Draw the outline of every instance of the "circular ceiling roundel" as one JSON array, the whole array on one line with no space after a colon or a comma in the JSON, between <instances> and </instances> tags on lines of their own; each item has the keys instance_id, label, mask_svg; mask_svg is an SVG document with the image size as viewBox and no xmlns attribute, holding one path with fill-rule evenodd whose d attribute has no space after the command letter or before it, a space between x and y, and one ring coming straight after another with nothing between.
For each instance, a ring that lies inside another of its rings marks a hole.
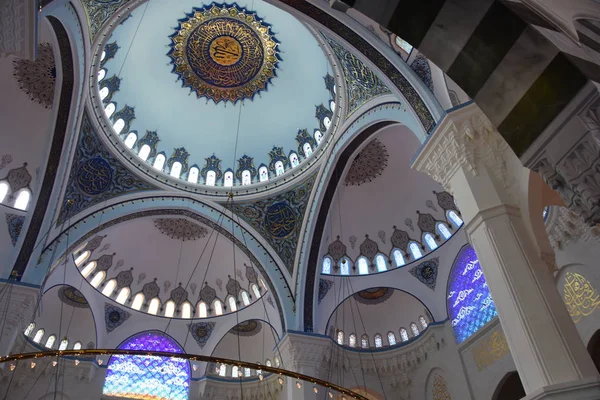
<instances>
[{"instance_id":1,"label":"circular ceiling roundel","mask_svg":"<svg viewBox=\"0 0 600 400\"><path fill-rule=\"evenodd\" d=\"M255 94L265 89L270 81L274 77L278 62L278 44L267 25L252 12L234 5L233 6L212 4L203 8L195 9L183 19L171 38L171 49L169 54L174 65L173 72L182 79L184 87L188 87L200 97L206 97L218 103L222 101L234 103L242 99L252 99Z\"/></svg>"}]
</instances>

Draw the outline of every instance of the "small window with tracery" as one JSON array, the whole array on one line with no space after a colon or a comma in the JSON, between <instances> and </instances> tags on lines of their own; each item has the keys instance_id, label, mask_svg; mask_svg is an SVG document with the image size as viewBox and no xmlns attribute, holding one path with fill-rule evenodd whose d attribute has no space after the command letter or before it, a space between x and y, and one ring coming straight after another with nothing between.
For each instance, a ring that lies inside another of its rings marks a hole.
<instances>
[{"instance_id":1,"label":"small window with tracery","mask_svg":"<svg viewBox=\"0 0 600 400\"><path fill-rule=\"evenodd\" d=\"M390 346L392 346L396 345L396 337L394 333L395 332L388 332L388 342Z\"/></svg>"},{"instance_id":2,"label":"small window with tracery","mask_svg":"<svg viewBox=\"0 0 600 400\"><path fill-rule=\"evenodd\" d=\"M245 170L243 171L242 172L242 185L250 185L252 182L250 171L246 170Z\"/></svg>"},{"instance_id":3,"label":"small window with tracery","mask_svg":"<svg viewBox=\"0 0 600 400\"><path fill-rule=\"evenodd\" d=\"M449 211L448 214L448 216L453 223L457 228L463 225L463 220L459 217L455 211Z\"/></svg>"},{"instance_id":4,"label":"small window with tracery","mask_svg":"<svg viewBox=\"0 0 600 400\"><path fill-rule=\"evenodd\" d=\"M344 332L342 330L338 330L337 335L337 342L339 345L343 345L344 343Z\"/></svg>"},{"instance_id":5,"label":"small window with tracery","mask_svg":"<svg viewBox=\"0 0 600 400\"><path fill-rule=\"evenodd\" d=\"M369 339L367 335L365 333L361 338L361 346L364 350L365 349L369 348Z\"/></svg>"},{"instance_id":6,"label":"small window with tracery","mask_svg":"<svg viewBox=\"0 0 600 400\"><path fill-rule=\"evenodd\" d=\"M353 333L349 335L349 346L353 348L356 347L356 335Z\"/></svg>"},{"instance_id":7,"label":"small window with tracery","mask_svg":"<svg viewBox=\"0 0 600 400\"><path fill-rule=\"evenodd\" d=\"M294 153L291 153L289 157L290 163L292 168L297 167L299 164L299 159L297 154L293 152Z\"/></svg>"},{"instance_id":8,"label":"small window with tracery","mask_svg":"<svg viewBox=\"0 0 600 400\"><path fill-rule=\"evenodd\" d=\"M312 153L312 148L310 144L308 143L304 143L303 148L303 152L304 150L305 157L309 157Z\"/></svg>"},{"instance_id":9,"label":"small window with tracery","mask_svg":"<svg viewBox=\"0 0 600 400\"><path fill-rule=\"evenodd\" d=\"M411 323L410 326L413 336L418 336L420 332L416 324L415 323Z\"/></svg>"},{"instance_id":10,"label":"small window with tracery","mask_svg":"<svg viewBox=\"0 0 600 400\"><path fill-rule=\"evenodd\" d=\"M405 328L401 328L400 331L401 340L404 342L409 340L409 337L408 332Z\"/></svg>"},{"instance_id":11,"label":"small window with tracery","mask_svg":"<svg viewBox=\"0 0 600 400\"><path fill-rule=\"evenodd\" d=\"M211 186L215 186L216 182L216 172L211 170L207 172L206 177L206 185Z\"/></svg>"},{"instance_id":12,"label":"small window with tracery","mask_svg":"<svg viewBox=\"0 0 600 400\"><path fill-rule=\"evenodd\" d=\"M383 346L382 337L380 334L376 334L374 337L375 345L376 348L381 348Z\"/></svg>"},{"instance_id":13,"label":"small window with tracery","mask_svg":"<svg viewBox=\"0 0 600 400\"><path fill-rule=\"evenodd\" d=\"M277 161L275 164L276 177L281 175L285 172L284 165L282 161Z\"/></svg>"},{"instance_id":14,"label":"small window with tracery","mask_svg":"<svg viewBox=\"0 0 600 400\"><path fill-rule=\"evenodd\" d=\"M259 168L259 178L260 182L263 182L268 181L269 177L268 175L268 171L267 167L263 166Z\"/></svg>"},{"instance_id":15,"label":"small window with tracery","mask_svg":"<svg viewBox=\"0 0 600 400\"><path fill-rule=\"evenodd\" d=\"M322 273L325 274L331 274L332 261L331 260L329 257L325 257L323 260L322 269Z\"/></svg>"},{"instance_id":16,"label":"small window with tracery","mask_svg":"<svg viewBox=\"0 0 600 400\"><path fill-rule=\"evenodd\" d=\"M233 185L233 172L229 171L224 174L224 181L223 185L226 187L232 187Z\"/></svg>"},{"instance_id":17,"label":"small window with tracery","mask_svg":"<svg viewBox=\"0 0 600 400\"><path fill-rule=\"evenodd\" d=\"M315 140L318 146L321 143L322 137L323 136L320 130L315 130L314 135Z\"/></svg>"},{"instance_id":18,"label":"small window with tracery","mask_svg":"<svg viewBox=\"0 0 600 400\"><path fill-rule=\"evenodd\" d=\"M424 330L428 327L428 323L424 316L419 316L419 321L423 330Z\"/></svg>"}]
</instances>

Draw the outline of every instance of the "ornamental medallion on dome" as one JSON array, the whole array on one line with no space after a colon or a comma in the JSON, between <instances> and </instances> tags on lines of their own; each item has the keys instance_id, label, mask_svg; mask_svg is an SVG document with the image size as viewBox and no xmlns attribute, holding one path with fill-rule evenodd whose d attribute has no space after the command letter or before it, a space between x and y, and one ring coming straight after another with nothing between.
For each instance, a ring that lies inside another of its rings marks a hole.
<instances>
[{"instance_id":1,"label":"ornamental medallion on dome","mask_svg":"<svg viewBox=\"0 0 600 400\"><path fill-rule=\"evenodd\" d=\"M174 65L173 72L182 79L184 87L188 87L200 97L205 97L218 103L222 101L235 103L239 100L252 99L256 93L266 89L268 84L276 74L277 65L279 60L277 42L266 23L254 13L236 5L213 4L200 8L196 8L179 21L179 26L171 37L171 49L168 54Z\"/></svg>"}]
</instances>

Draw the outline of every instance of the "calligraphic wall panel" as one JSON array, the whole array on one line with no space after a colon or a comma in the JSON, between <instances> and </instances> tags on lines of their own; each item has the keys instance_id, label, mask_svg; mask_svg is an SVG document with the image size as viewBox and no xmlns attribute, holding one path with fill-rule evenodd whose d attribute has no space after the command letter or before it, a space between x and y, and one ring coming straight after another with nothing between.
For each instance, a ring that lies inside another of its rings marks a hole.
<instances>
[{"instance_id":1,"label":"calligraphic wall panel","mask_svg":"<svg viewBox=\"0 0 600 400\"><path fill-rule=\"evenodd\" d=\"M600 295L589 280L580 274L569 271L565 273L565 278L563 288L563 299L570 315L574 322L578 323L584 318L590 316L600 308Z\"/></svg>"}]
</instances>

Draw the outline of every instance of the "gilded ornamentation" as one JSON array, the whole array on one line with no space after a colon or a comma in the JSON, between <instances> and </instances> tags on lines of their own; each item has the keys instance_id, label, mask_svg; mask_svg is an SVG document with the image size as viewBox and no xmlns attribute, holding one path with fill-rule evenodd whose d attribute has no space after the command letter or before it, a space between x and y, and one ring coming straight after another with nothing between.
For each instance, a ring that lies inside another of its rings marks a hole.
<instances>
[{"instance_id":1,"label":"gilded ornamentation","mask_svg":"<svg viewBox=\"0 0 600 400\"><path fill-rule=\"evenodd\" d=\"M567 272L565 275L565 280L563 290L564 300L570 315L575 323L578 323L582 319L594 313L600 306L600 295L590 282L583 276L577 273Z\"/></svg>"},{"instance_id":2,"label":"gilded ornamentation","mask_svg":"<svg viewBox=\"0 0 600 400\"><path fill-rule=\"evenodd\" d=\"M89 304L83 295L80 291L70 286L64 286L59 289L58 294L59 299L66 304L73 307L80 308L89 308Z\"/></svg>"},{"instance_id":3,"label":"gilded ornamentation","mask_svg":"<svg viewBox=\"0 0 600 400\"><path fill-rule=\"evenodd\" d=\"M473 347L472 353L473 359L479 372L501 359L510 352L504 333L499 329L494 331L491 335L483 340L478 344Z\"/></svg>"},{"instance_id":4,"label":"gilded ornamentation","mask_svg":"<svg viewBox=\"0 0 600 400\"><path fill-rule=\"evenodd\" d=\"M265 214L265 227L272 236L279 238L286 238L293 232L297 222L297 216L293 209L285 202L280 202L272 205L267 208Z\"/></svg>"},{"instance_id":5,"label":"gilded ornamentation","mask_svg":"<svg viewBox=\"0 0 600 400\"><path fill-rule=\"evenodd\" d=\"M198 322L200 323L189 324L188 328L190 332L200 348L203 348L209 339L216 324L215 322Z\"/></svg>"},{"instance_id":6,"label":"gilded ornamentation","mask_svg":"<svg viewBox=\"0 0 600 400\"><path fill-rule=\"evenodd\" d=\"M208 234L208 230L206 228L188 220L183 218L156 218L154 222L155 227L163 234L173 239L185 241L188 240L196 240L204 237Z\"/></svg>"},{"instance_id":7,"label":"gilded ornamentation","mask_svg":"<svg viewBox=\"0 0 600 400\"><path fill-rule=\"evenodd\" d=\"M436 373L433 378L432 392L432 396L433 400L451 400L451 396L448 390L447 383L443 377Z\"/></svg>"},{"instance_id":8,"label":"gilded ornamentation","mask_svg":"<svg viewBox=\"0 0 600 400\"><path fill-rule=\"evenodd\" d=\"M111 333L115 329L124 323L132 314L116 306L112 305L108 303L105 303L105 324L107 333Z\"/></svg>"},{"instance_id":9,"label":"gilded ornamentation","mask_svg":"<svg viewBox=\"0 0 600 400\"><path fill-rule=\"evenodd\" d=\"M371 305L381 304L387 300L393 295L394 292L395 291L385 287L376 287L374 288L366 289L359 292L353 295L354 299L362 304Z\"/></svg>"},{"instance_id":10,"label":"gilded ornamentation","mask_svg":"<svg viewBox=\"0 0 600 400\"><path fill-rule=\"evenodd\" d=\"M439 259L440 258L436 257L429 260L425 261L414 267L409 270L412 275L432 290L435 290L436 283L439 263Z\"/></svg>"},{"instance_id":11,"label":"gilded ornamentation","mask_svg":"<svg viewBox=\"0 0 600 400\"><path fill-rule=\"evenodd\" d=\"M93 196L100 194L107 190L112 180L113 172L107 161L100 157L95 157L82 163L77 174L77 184L80 190L88 195Z\"/></svg>"},{"instance_id":12,"label":"gilded ornamentation","mask_svg":"<svg viewBox=\"0 0 600 400\"><path fill-rule=\"evenodd\" d=\"M13 61L14 67L14 75L19 84L21 89L30 96L31 100L40 104L47 108L53 106L54 91L56 76L56 70L54 57L52 48L49 43L42 43L38 45L38 54L35 61L31 61L27 59L17 59Z\"/></svg>"},{"instance_id":13,"label":"gilded ornamentation","mask_svg":"<svg viewBox=\"0 0 600 400\"><path fill-rule=\"evenodd\" d=\"M232 328L230 332L236 335L241 336L254 336L259 333L262 329L262 322L255 320L248 320L240 323Z\"/></svg>"},{"instance_id":14,"label":"gilded ornamentation","mask_svg":"<svg viewBox=\"0 0 600 400\"><path fill-rule=\"evenodd\" d=\"M188 87L200 97L212 99L216 103L229 101L233 103L245 99L252 99L256 93L266 89L268 84L275 75L278 62L278 43L267 25L256 14L236 5L213 4L200 8L196 8L179 21L180 25L171 37L172 41L169 55L174 66L173 72L182 79L184 87Z\"/></svg>"},{"instance_id":15,"label":"gilded ornamentation","mask_svg":"<svg viewBox=\"0 0 600 400\"><path fill-rule=\"evenodd\" d=\"M82 0L82 3L87 14L89 25L91 39L93 40L98 32L109 18L124 4L129 0Z\"/></svg>"},{"instance_id":16,"label":"gilded ornamentation","mask_svg":"<svg viewBox=\"0 0 600 400\"><path fill-rule=\"evenodd\" d=\"M351 165L346 176L345 181L346 186L352 185L359 186L365 183L372 181L382 174L387 166L389 156L385 145L375 138L356 156Z\"/></svg>"}]
</instances>

